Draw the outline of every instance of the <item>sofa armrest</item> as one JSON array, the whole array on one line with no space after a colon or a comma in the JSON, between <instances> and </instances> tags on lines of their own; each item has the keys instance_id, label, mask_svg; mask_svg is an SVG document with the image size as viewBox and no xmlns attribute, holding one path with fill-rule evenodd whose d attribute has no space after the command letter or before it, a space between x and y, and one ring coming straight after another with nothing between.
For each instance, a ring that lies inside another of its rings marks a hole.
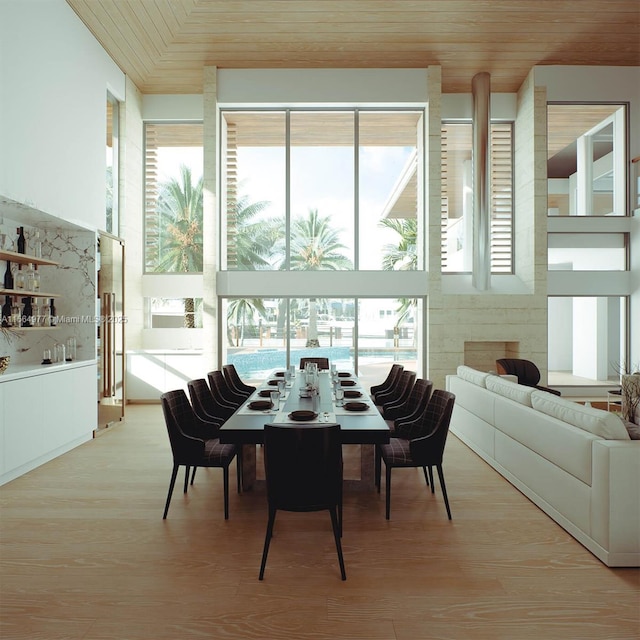
<instances>
[{"instance_id":1,"label":"sofa armrest","mask_svg":"<svg viewBox=\"0 0 640 640\"><path fill-rule=\"evenodd\" d=\"M640 549L640 441L599 440L593 442L592 508L591 513L591 534L594 540L613 553L637 553Z\"/></svg>"}]
</instances>

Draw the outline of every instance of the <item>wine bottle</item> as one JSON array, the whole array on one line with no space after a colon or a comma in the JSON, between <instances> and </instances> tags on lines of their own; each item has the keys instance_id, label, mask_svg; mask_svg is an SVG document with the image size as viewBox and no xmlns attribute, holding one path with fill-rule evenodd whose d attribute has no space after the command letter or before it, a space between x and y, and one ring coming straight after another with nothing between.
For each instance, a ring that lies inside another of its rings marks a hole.
<instances>
[{"instance_id":1,"label":"wine bottle","mask_svg":"<svg viewBox=\"0 0 640 640\"><path fill-rule=\"evenodd\" d=\"M11 297L7 295L5 298L5 302L1 310L1 317L2 315L1 324L2 327L10 327L13 325L12 320L12 312Z\"/></svg>"},{"instance_id":2,"label":"wine bottle","mask_svg":"<svg viewBox=\"0 0 640 640\"><path fill-rule=\"evenodd\" d=\"M4 275L4 288L10 290L14 288L14 281L12 272L11 267L11 262L7 261L5 274Z\"/></svg>"},{"instance_id":3,"label":"wine bottle","mask_svg":"<svg viewBox=\"0 0 640 640\"><path fill-rule=\"evenodd\" d=\"M31 320L32 312L33 314L32 308L31 297L22 298L23 306L21 327L26 328L32 326Z\"/></svg>"},{"instance_id":4,"label":"wine bottle","mask_svg":"<svg viewBox=\"0 0 640 640\"><path fill-rule=\"evenodd\" d=\"M20 226L17 230L18 236L17 243L18 253L26 254L26 239L24 235L24 227Z\"/></svg>"},{"instance_id":5,"label":"wine bottle","mask_svg":"<svg viewBox=\"0 0 640 640\"><path fill-rule=\"evenodd\" d=\"M56 309L54 302L54 298L50 299L50 326L57 326L57 322Z\"/></svg>"},{"instance_id":6,"label":"wine bottle","mask_svg":"<svg viewBox=\"0 0 640 640\"><path fill-rule=\"evenodd\" d=\"M16 271L14 278L14 285L16 290L21 289L25 289L26 284L26 280L25 273L22 269L22 264L18 264L18 271Z\"/></svg>"},{"instance_id":7,"label":"wine bottle","mask_svg":"<svg viewBox=\"0 0 640 640\"><path fill-rule=\"evenodd\" d=\"M39 271L38 270L38 264L34 265L33 282L33 291L40 291L41 276Z\"/></svg>"},{"instance_id":8,"label":"wine bottle","mask_svg":"<svg viewBox=\"0 0 640 640\"><path fill-rule=\"evenodd\" d=\"M42 258L42 242L40 239L40 231L36 230L35 234L35 238L33 244L33 255L38 258Z\"/></svg>"}]
</instances>

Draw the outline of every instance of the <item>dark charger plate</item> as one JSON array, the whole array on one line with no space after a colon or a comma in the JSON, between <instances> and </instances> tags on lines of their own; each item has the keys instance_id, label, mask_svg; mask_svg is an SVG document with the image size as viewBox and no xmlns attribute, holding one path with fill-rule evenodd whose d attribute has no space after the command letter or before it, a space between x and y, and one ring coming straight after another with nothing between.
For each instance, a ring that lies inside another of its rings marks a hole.
<instances>
[{"instance_id":1,"label":"dark charger plate","mask_svg":"<svg viewBox=\"0 0 640 640\"><path fill-rule=\"evenodd\" d=\"M274 406L270 401L262 400L253 401L249 403L248 407L253 410L265 410L270 409Z\"/></svg>"},{"instance_id":2,"label":"dark charger plate","mask_svg":"<svg viewBox=\"0 0 640 640\"><path fill-rule=\"evenodd\" d=\"M272 386L277 386L279 381L276 379L272 379L268 381L268 384Z\"/></svg>"},{"instance_id":3,"label":"dark charger plate","mask_svg":"<svg viewBox=\"0 0 640 640\"><path fill-rule=\"evenodd\" d=\"M261 397L270 397L270 394L274 391L271 389L262 389L264 390L260 390L258 394Z\"/></svg>"},{"instance_id":4,"label":"dark charger plate","mask_svg":"<svg viewBox=\"0 0 640 640\"><path fill-rule=\"evenodd\" d=\"M356 382L352 380L341 380L340 384L343 386L355 386Z\"/></svg>"},{"instance_id":5,"label":"dark charger plate","mask_svg":"<svg viewBox=\"0 0 640 640\"><path fill-rule=\"evenodd\" d=\"M308 421L312 420L316 418L318 414L312 411L308 410L299 410L291 412L287 415L291 420L298 421Z\"/></svg>"},{"instance_id":6,"label":"dark charger plate","mask_svg":"<svg viewBox=\"0 0 640 640\"><path fill-rule=\"evenodd\" d=\"M358 398L362 396L362 392L355 390L344 390L344 397L347 398Z\"/></svg>"},{"instance_id":7,"label":"dark charger plate","mask_svg":"<svg viewBox=\"0 0 640 640\"><path fill-rule=\"evenodd\" d=\"M348 402L344 404L344 408L349 411L364 411L368 409L368 404L363 402Z\"/></svg>"},{"instance_id":8,"label":"dark charger plate","mask_svg":"<svg viewBox=\"0 0 640 640\"><path fill-rule=\"evenodd\" d=\"M351 377L351 373L349 372L339 372L338 375L340 377L347 377L345 378Z\"/></svg>"}]
</instances>

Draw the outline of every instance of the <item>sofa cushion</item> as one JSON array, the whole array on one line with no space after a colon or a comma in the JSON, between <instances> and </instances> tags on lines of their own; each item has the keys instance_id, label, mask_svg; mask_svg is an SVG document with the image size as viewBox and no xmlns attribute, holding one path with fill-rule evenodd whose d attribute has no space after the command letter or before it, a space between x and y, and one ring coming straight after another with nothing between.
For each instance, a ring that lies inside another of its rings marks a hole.
<instances>
[{"instance_id":1,"label":"sofa cushion","mask_svg":"<svg viewBox=\"0 0 640 640\"><path fill-rule=\"evenodd\" d=\"M640 440L640 425L635 423L622 420L629 435L630 439L635 440Z\"/></svg>"},{"instance_id":2,"label":"sofa cushion","mask_svg":"<svg viewBox=\"0 0 640 640\"><path fill-rule=\"evenodd\" d=\"M629 440L629 435L621 419L616 415L600 409L596 409L566 400L544 391L534 390L531 395L532 407L541 412L561 420L600 437L611 440Z\"/></svg>"},{"instance_id":3,"label":"sofa cushion","mask_svg":"<svg viewBox=\"0 0 640 640\"><path fill-rule=\"evenodd\" d=\"M531 395L534 389L505 379L499 376L494 375L490 375L485 379L486 388L491 391L515 401L526 406L531 407Z\"/></svg>"},{"instance_id":4,"label":"sofa cushion","mask_svg":"<svg viewBox=\"0 0 640 640\"><path fill-rule=\"evenodd\" d=\"M462 379L482 387L486 387L485 383L486 379L490 375L489 373L480 371L464 365L460 365L457 369L457 375Z\"/></svg>"}]
</instances>

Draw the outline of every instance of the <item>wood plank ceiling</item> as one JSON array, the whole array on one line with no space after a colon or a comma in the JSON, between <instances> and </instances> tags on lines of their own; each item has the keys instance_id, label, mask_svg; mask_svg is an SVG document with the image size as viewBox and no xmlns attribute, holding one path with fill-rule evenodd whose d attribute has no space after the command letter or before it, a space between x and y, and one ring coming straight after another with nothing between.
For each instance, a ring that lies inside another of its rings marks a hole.
<instances>
[{"instance_id":1,"label":"wood plank ceiling","mask_svg":"<svg viewBox=\"0 0 640 640\"><path fill-rule=\"evenodd\" d=\"M422 68L432 65L441 65L444 93L471 92L471 78L479 71L490 72L493 92L515 92L534 65L640 65L640 1L634 0L210 0L66 0L114 60L144 94L202 93L202 68L210 64L222 68Z\"/></svg>"}]
</instances>

